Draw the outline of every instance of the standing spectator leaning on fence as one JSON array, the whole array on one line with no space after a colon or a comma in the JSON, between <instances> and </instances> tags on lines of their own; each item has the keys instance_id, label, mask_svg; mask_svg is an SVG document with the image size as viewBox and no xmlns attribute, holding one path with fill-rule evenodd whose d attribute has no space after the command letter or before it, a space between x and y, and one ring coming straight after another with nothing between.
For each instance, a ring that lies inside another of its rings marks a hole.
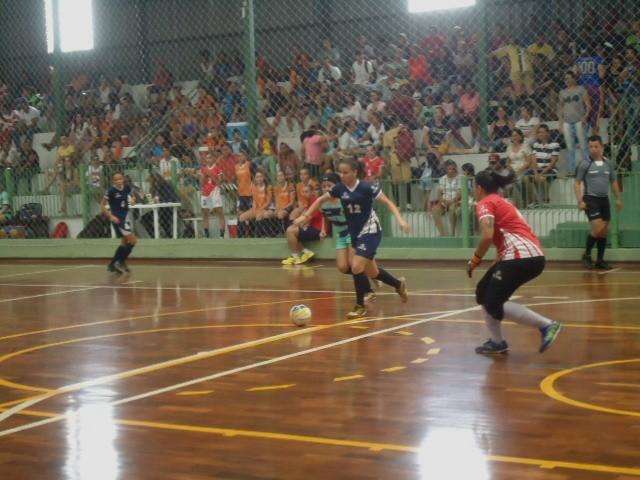
<instances>
[{"instance_id":1,"label":"standing spectator leaning on fence","mask_svg":"<svg viewBox=\"0 0 640 480\"><path fill-rule=\"evenodd\" d=\"M574 176L576 167L585 159L588 158L587 137L588 125L587 121L591 106L590 97L584 87L578 85L576 76L573 72L569 71L565 74L565 80L566 88L559 92L558 113L559 123L563 131L567 153L567 173Z\"/></svg>"},{"instance_id":2,"label":"standing spectator leaning on fence","mask_svg":"<svg viewBox=\"0 0 640 480\"><path fill-rule=\"evenodd\" d=\"M582 258L584 266L589 269L608 270L612 268L604 261L604 257L611 216L609 197L610 188L616 197L616 206L619 212L623 207L622 198L614 167L604 155L604 149L601 138L597 136L590 136L589 141L589 157L580 164L576 172L575 192L579 208L585 212L591 225L591 230L587 237L586 250ZM594 265L592 259L592 252L594 245L597 245L597 260Z\"/></svg>"}]
</instances>

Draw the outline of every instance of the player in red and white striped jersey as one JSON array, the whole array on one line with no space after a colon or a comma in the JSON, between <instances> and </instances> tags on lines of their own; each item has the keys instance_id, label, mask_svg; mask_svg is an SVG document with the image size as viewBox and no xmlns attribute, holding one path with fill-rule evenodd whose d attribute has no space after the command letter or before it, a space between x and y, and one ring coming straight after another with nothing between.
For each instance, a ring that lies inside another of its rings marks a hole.
<instances>
[{"instance_id":1,"label":"player in red and white striped jersey","mask_svg":"<svg viewBox=\"0 0 640 480\"><path fill-rule=\"evenodd\" d=\"M477 354L490 354L507 353L509 346L502 336L500 321L506 318L520 324L538 328L542 336L542 341L539 351L544 352L555 340L561 328L559 323L548 319L519 304L508 300L519 287L537 277L543 272L545 265L545 258L538 238L516 207L515 207L497 193L514 180L514 176L505 177L493 171L482 171L476 177L475 195L478 202L476 208L481 231L481 239L472 259L468 262L467 271L470 278L493 243L497 250L497 260L478 283L476 290L476 297L478 304L482 305L486 324L492 337L476 349Z\"/></svg>"}]
</instances>

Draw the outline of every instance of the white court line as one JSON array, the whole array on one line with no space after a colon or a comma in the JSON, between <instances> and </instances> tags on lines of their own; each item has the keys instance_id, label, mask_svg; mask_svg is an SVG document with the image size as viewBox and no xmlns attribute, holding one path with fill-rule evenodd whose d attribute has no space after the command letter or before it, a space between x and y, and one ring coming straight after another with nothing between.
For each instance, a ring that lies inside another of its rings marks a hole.
<instances>
[{"instance_id":1,"label":"white court line","mask_svg":"<svg viewBox=\"0 0 640 480\"><path fill-rule=\"evenodd\" d=\"M531 298L536 299L541 299L560 300L567 300L571 298L572 297L564 296L534 296Z\"/></svg>"},{"instance_id":2,"label":"white court line","mask_svg":"<svg viewBox=\"0 0 640 480\"><path fill-rule=\"evenodd\" d=\"M294 270L283 269L281 265L275 263L271 265L262 264L258 265L243 265L223 266L211 265L213 266L201 265L190 266L186 265L170 265L148 264L142 264L137 267L141 268L149 267L161 269L182 269L191 270L222 269L226 270L231 269L276 269L280 271L296 271ZM430 272L434 271L452 273L465 273L466 261L460 261L461 268L457 269L447 268L439 268L433 265L428 265L424 267L393 267L385 268L389 271L413 271ZM594 273L588 270L561 270L545 269L545 273L579 273L581 274ZM640 275L640 271L624 270L623 272L621 268L606 272L611 273L633 275ZM333 270L337 271L336 267L324 266L315 266L312 264L299 265L299 267L312 267L323 270ZM484 268L480 268L475 271L480 272L487 271ZM251 261L237 261L240 263L248 263ZM221 260L221 263L229 261ZM455 260L450 262L456 262Z\"/></svg>"},{"instance_id":3,"label":"white court line","mask_svg":"<svg viewBox=\"0 0 640 480\"><path fill-rule=\"evenodd\" d=\"M437 321L444 318L480 309L479 305L464 309L447 311L434 317L426 318L353 337L286 355L225 371L162 388L112 402L106 405L112 406L124 404L179 389L196 384L282 361L292 358L341 345L380 334L407 328L432 321ZM27 424L0 432L1 437L38 427L76 416L82 411L77 411ZM607 302L640 300L640 297L613 298L584 300L575 300L528 304L524 306L534 306ZM0 421L56 394L52 392L26 401L11 408L0 415ZM383 320L435 314L436 312L414 314L367 319L351 322L343 322L337 326ZM312 327L294 332L300 334L307 333L315 327ZM94 382L90 380L76 385L81 385ZM171 361L176 363L180 359L175 359Z\"/></svg>"},{"instance_id":4,"label":"white court line","mask_svg":"<svg viewBox=\"0 0 640 480\"><path fill-rule=\"evenodd\" d=\"M276 293L316 293L339 294L352 294L353 290L342 291L340 290L319 290L297 289L289 289L231 288L188 287L176 286L171 287L167 286L125 286L140 283L145 283L141 280L127 282L120 285L85 285L53 284L24 284L0 283L0 286L17 287L66 287L87 288L91 287L109 289L126 289L149 290L154 291L161 290L200 291L223 292L230 292L249 293L253 292ZM475 297L475 294L428 292L417 291L413 293L410 289L409 296L440 296L463 297ZM396 295L396 292L377 292L377 295Z\"/></svg>"},{"instance_id":5,"label":"white court line","mask_svg":"<svg viewBox=\"0 0 640 480\"><path fill-rule=\"evenodd\" d=\"M37 298L53 296L83 291L87 291L102 288L97 286L90 287L89 286L82 288L77 288L69 290L58 291L41 294L26 296L4 299L0 300L0 303L5 303Z\"/></svg>"},{"instance_id":6,"label":"white court line","mask_svg":"<svg viewBox=\"0 0 640 480\"><path fill-rule=\"evenodd\" d=\"M0 278L9 278L30 275L35 275L40 274L57 272L70 270L77 269L92 267L92 265L81 265L77 266L74 266L62 268L46 270L27 272L13 274L5 275L0 275Z\"/></svg>"},{"instance_id":7,"label":"white court line","mask_svg":"<svg viewBox=\"0 0 640 480\"><path fill-rule=\"evenodd\" d=\"M278 357L191 380L109 403L111 407L172 391L196 384L267 365L349 343L377 335L407 328L435 320L480 309L479 305L464 309L448 311L434 317L426 318L349 338ZM7 410L0 415L0 422L25 409L59 394L80 390L88 387L106 383L128 372L124 372L63 387L52 392L41 395L25 401ZM0 437L5 436L72 417L80 413L80 410L72 412L0 432ZM231 346L164 362L154 366L163 366L195 359L212 357L217 351L228 349L235 346ZM286 338L307 333L316 329L316 327L304 329L248 342L236 346L249 345L276 339ZM415 314L367 319L351 322L343 322L344 325L369 322L388 319L402 318L433 314L428 312ZM153 365L130 371L148 370L153 369Z\"/></svg>"},{"instance_id":8,"label":"white court line","mask_svg":"<svg viewBox=\"0 0 640 480\"><path fill-rule=\"evenodd\" d=\"M596 273L601 276L617 272L621 270L621 267L620 267L609 270Z\"/></svg>"}]
</instances>

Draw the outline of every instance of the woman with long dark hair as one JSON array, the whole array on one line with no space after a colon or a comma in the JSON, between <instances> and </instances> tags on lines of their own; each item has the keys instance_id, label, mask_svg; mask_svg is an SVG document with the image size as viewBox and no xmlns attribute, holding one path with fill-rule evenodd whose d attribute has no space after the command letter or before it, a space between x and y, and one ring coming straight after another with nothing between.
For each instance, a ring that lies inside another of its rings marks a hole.
<instances>
[{"instance_id":1,"label":"woman with long dark hair","mask_svg":"<svg viewBox=\"0 0 640 480\"><path fill-rule=\"evenodd\" d=\"M497 250L497 260L478 283L476 290L477 303L482 306L486 324L491 336L486 342L474 350L479 354L505 354L509 348L502 335L501 322L505 318L519 324L538 328L542 337L539 352L544 352L555 340L561 328L559 323L546 318L522 305L508 301L518 288L537 277L543 272L545 265L545 257L538 238L516 207L499 195L498 191L513 181L514 175L504 177L494 171L485 170L476 175L475 182L476 209L481 233L481 239L472 258L468 263L467 272L470 278L493 243Z\"/></svg>"}]
</instances>

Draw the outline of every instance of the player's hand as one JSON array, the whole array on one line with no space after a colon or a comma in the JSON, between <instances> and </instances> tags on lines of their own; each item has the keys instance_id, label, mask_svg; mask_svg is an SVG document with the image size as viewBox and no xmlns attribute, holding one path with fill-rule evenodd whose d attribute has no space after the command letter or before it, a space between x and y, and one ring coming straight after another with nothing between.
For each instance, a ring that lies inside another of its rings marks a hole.
<instances>
[{"instance_id":1,"label":"player's hand","mask_svg":"<svg viewBox=\"0 0 640 480\"><path fill-rule=\"evenodd\" d=\"M585 211L587 209L586 204L584 201L580 201L578 204L579 211L580 210Z\"/></svg>"},{"instance_id":2,"label":"player's hand","mask_svg":"<svg viewBox=\"0 0 640 480\"><path fill-rule=\"evenodd\" d=\"M399 222L399 225L402 231L406 233L410 233L411 229L411 228L407 221L403 219L402 218Z\"/></svg>"},{"instance_id":3,"label":"player's hand","mask_svg":"<svg viewBox=\"0 0 640 480\"><path fill-rule=\"evenodd\" d=\"M321 239L325 239L327 237L327 233L325 231L321 231L319 234L319 238Z\"/></svg>"},{"instance_id":4,"label":"player's hand","mask_svg":"<svg viewBox=\"0 0 640 480\"><path fill-rule=\"evenodd\" d=\"M473 271L479 266L482 261L482 259L476 255L474 253L474 255L471 260L467 263L467 269L466 267L467 274L469 278L472 278Z\"/></svg>"},{"instance_id":5,"label":"player's hand","mask_svg":"<svg viewBox=\"0 0 640 480\"><path fill-rule=\"evenodd\" d=\"M622 210L624 206L622 199L617 199L616 202L616 207L618 212L622 211Z\"/></svg>"},{"instance_id":6,"label":"player's hand","mask_svg":"<svg viewBox=\"0 0 640 480\"><path fill-rule=\"evenodd\" d=\"M308 223L308 217L304 214L296 218L293 222L294 225L299 227L304 225Z\"/></svg>"}]
</instances>

